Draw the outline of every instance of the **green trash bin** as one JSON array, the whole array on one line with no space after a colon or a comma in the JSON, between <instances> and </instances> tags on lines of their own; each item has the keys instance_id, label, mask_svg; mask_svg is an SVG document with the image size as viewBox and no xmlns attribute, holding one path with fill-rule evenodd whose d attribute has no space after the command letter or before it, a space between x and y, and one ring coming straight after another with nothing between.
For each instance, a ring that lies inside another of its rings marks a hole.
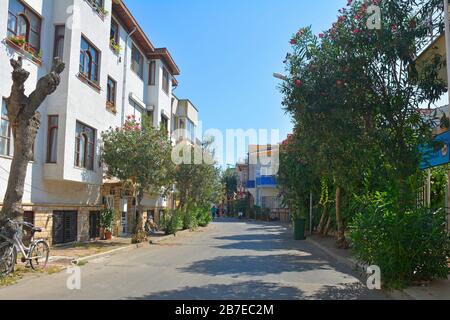
<instances>
[{"instance_id":1,"label":"green trash bin","mask_svg":"<svg viewBox=\"0 0 450 320\"><path fill-rule=\"evenodd\" d=\"M306 220L307 219L295 219L294 222L294 239L297 240L306 240L305 234Z\"/></svg>"}]
</instances>

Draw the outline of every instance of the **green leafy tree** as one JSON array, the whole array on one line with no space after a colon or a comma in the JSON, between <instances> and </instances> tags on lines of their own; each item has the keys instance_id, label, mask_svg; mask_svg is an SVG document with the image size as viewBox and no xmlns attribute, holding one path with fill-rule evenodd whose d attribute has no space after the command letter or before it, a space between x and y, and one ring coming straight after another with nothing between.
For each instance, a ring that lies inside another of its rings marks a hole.
<instances>
[{"instance_id":1,"label":"green leafy tree","mask_svg":"<svg viewBox=\"0 0 450 320\"><path fill-rule=\"evenodd\" d=\"M165 130L158 130L153 127L148 119L144 118L142 124L137 122L134 117L129 117L122 128L112 128L102 134L103 146L103 160L107 167L107 175L119 179L125 184L129 183L133 186L137 196L137 208L139 212L139 216L136 222L134 230L136 236L143 230L143 212L141 204L145 193L149 193L153 195L161 196L167 193L170 189L173 182L172 178L172 174L174 167L171 157L172 146Z\"/></svg>"},{"instance_id":2,"label":"green leafy tree","mask_svg":"<svg viewBox=\"0 0 450 320\"><path fill-rule=\"evenodd\" d=\"M294 118L297 138L301 142L298 149L307 163L311 163L316 178L328 177L335 189L336 220L338 235L338 245L345 246L345 227L342 210L343 196L364 192L366 188L373 190L388 189L396 197L399 213L413 205L415 200L414 191L418 184L420 154L417 145L429 142L431 137L430 123L421 117L418 109L421 103L437 101L446 88L437 76L443 64L442 58L437 54L424 65L417 65L416 59L418 47L428 39L430 11L441 5L441 1L407 1L393 0L389 1L349 1L347 7L340 10L338 21L328 30L318 36L314 35L310 28L302 28L292 38L293 52L288 55L286 62L289 79L283 84L284 106ZM366 24L371 13L366 10L373 4L381 9L381 29L369 29Z\"/></svg>"},{"instance_id":3,"label":"green leafy tree","mask_svg":"<svg viewBox=\"0 0 450 320\"><path fill-rule=\"evenodd\" d=\"M176 193L178 200L178 209L185 212L197 207L208 207L213 203L217 203L222 198L223 190L220 178L220 171L216 166L213 160L213 150L211 150L212 141L206 141L201 146L197 145L193 146L186 145L181 151L180 156L189 160L187 163L182 163L176 167L175 172ZM202 159L199 164L195 159Z\"/></svg>"},{"instance_id":4,"label":"green leafy tree","mask_svg":"<svg viewBox=\"0 0 450 320\"><path fill-rule=\"evenodd\" d=\"M227 202L228 213L229 212L230 212L231 207L231 203L234 199L236 194L238 191L238 177L235 169L233 168L226 168L222 174L222 184L224 185L225 191L225 195Z\"/></svg>"}]
</instances>

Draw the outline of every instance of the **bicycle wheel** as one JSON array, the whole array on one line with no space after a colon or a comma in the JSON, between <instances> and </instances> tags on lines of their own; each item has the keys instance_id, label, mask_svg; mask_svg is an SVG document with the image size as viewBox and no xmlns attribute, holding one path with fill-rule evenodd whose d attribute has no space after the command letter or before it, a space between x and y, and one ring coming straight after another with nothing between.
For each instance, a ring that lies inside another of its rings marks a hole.
<instances>
[{"instance_id":1,"label":"bicycle wheel","mask_svg":"<svg viewBox=\"0 0 450 320\"><path fill-rule=\"evenodd\" d=\"M14 245L9 244L11 245L4 245L4 246L0 248L0 277L3 277L8 275L15 271L14 270L17 256L17 252L14 246Z\"/></svg>"},{"instance_id":2,"label":"bicycle wheel","mask_svg":"<svg viewBox=\"0 0 450 320\"><path fill-rule=\"evenodd\" d=\"M49 257L50 250L48 244L44 241L38 241L32 245L29 256L29 259L32 269L36 271L44 269L46 267Z\"/></svg>"}]
</instances>

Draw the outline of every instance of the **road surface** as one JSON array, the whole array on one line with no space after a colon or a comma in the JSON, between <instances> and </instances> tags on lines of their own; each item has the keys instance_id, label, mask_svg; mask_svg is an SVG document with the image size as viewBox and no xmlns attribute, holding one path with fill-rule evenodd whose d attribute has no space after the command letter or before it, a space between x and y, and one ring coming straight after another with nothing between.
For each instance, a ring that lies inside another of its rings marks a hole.
<instances>
[{"instance_id":1,"label":"road surface","mask_svg":"<svg viewBox=\"0 0 450 320\"><path fill-rule=\"evenodd\" d=\"M226 299L230 300L251 299L289 300L296 299L387 299L382 293L367 290L349 268L334 261L319 249L304 241L299 242L291 240L292 234L284 227L279 225L224 220L213 224L206 230L175 238L165 243L129 251L91 261L81 268L81 290L67 290L67 280L69 276L66 272L26 279L13 286L0 289L0 299L170 299Z\"/></svg>"}]
</instances>

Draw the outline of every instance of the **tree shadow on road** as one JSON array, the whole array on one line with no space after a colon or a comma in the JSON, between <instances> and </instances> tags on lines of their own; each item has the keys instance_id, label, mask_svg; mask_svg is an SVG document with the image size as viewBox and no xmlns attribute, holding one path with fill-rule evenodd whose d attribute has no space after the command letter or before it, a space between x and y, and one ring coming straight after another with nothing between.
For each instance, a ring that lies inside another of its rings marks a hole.
<instances>
[{"instance_id":1,"label":"tree shadow on road","mask_svg":"<svg viewBox=\"0 0 450 320\"><path fill-rule=\"evenodd\" d=\"M139 298L133 298L131 299L144 300L243 300L293 300L304 299L302 291L297 288L289 286L280 286L279 284L269 283L258 281L250 281L233 284L212 284L200 287L185 287L177 290L165 291L147 295Z\"/></svg>"},{"instance_id":2,"label":"tree shadow on road","mask_svg":"<svg viewBox=\"0 0 450 320\"><path fill-rule=\"evenodd\" d=\"M285 254L280 255L256 256L225 256L217 257L211 260L204 260L195 262L188 266L179 269L180 271L188 273L195 273L216 276L230 275L251 276L262 276L272 274L280 274L286 272L299 272L315 270L330 270L329 264L319 259L315 259L308 256L304 256Z\"/></svg>"},{"instance_id":3,"label":"tree shadow on road","mask_svg":"<svg viewBox=\"0 0 450 320\"><path fill-rule=\"evenodd\" d=\"M387 297L377 292L370 291L361 284L344 284L334 287L330 286L326 286L314 293L307 294L298 288L287 285L283 285L259 281L249 281L240 283L228 284L211 284L199 287L185 287L173 290L157 292L146 295L142 297L131 297L132 300L230 300L293 300L378 300L387 299Z\"/></svg>"},{"instance_id":4,"label":"tree shadow on road","mask_svg":"<svg viewBox=\"0 0 450 320\"><path fill-rule=\"evenodd\" d=\"M380 300L389 299L383 293L376 291L371 291L365 287L362 283L354 283L352 284L347 284L339 286L326 286L322 288L312 296L313 299L322 300Z\"/></svg>"}]
</instances>

